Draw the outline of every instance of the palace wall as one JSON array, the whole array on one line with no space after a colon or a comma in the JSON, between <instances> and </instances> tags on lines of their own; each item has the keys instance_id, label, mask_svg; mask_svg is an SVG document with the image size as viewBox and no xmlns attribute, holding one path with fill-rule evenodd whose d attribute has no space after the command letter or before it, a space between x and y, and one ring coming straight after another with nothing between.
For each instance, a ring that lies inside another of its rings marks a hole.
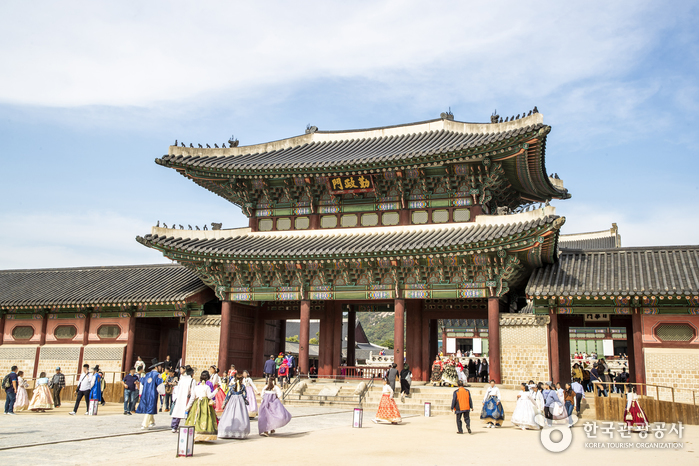
<instances>
[{"instance_id":1,"label":"palace wall","mask_svg":"<svg viewBox=\"0 0 699 466\"><path fill-rule=\"evenodd\" d=\"M195 375L204 370L208 370L209 366L217 364L218 359L220 334L221 319L221 315L208 315L210 316L195 317L188 319L186 352L184 360L186 364L195 368Z\"/></svg>"},{"instance_id":2,"label":"palace wall","mask_svg":"<svg viewBox=\"0 0 699 466\"><path fill-rule=\"evenodd\" d=\"M699 390L699 351L695 348L644 348L644 354L646 377L646 383L675 388L675 401L693 403L692 392L684 389ZM660 400L671 400L671 389L659 389ZM656 397L656 390L652 387L648 387L648 395Z\"/></svg>"},{"instance_id":3,"label":"palace wall","mask_svg":"<svg viewBox=\"0 0 699 466\"><path fill-rule=\"evenodd\" d=\"M549 316L541 316L517 314L500 316L501 364L501 376L503 384L513 384L518 385L531 379L536 381L549 380L549 366L547 328Z\"/></svg>"}]
</instances>

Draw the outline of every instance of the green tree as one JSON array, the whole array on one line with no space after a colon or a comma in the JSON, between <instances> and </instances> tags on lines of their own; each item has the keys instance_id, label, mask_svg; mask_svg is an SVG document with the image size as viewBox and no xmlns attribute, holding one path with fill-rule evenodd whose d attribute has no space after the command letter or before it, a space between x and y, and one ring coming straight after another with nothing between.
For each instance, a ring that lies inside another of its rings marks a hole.
<instances>
[{"instance_id":1,"label":"green tree","mask_svg":"<svg viewBox=\"0 0 699 466\"><path fill-rule=\"evenodd\" d=\"M293 335L295 336L287 337L286 340L288 342L297 343L299 342L299 338L298 335Z\"/></svg>"},{"instance_id":2,"label":"green tree","mask_svg":"<svg viewBox=\"0 0 699 466\"><path fill-rule=\"evenodd\" d=\"M392 339L388 339L388 338L384 340L379 342L378 345L381 346L386 347L390 349L393 349L394 347L394 340Z\"/></svg>"},{"instance_id":3,"label":"green tree","mask_svg":"<svg viewBox=\"0 0 699 466\"><path fill-rule=\"evenodd\" d=\"M313 338L309 339L309 344L314 345L318 345L319 343L319 342L318 338Z\"/></svg>"}]
</instances>

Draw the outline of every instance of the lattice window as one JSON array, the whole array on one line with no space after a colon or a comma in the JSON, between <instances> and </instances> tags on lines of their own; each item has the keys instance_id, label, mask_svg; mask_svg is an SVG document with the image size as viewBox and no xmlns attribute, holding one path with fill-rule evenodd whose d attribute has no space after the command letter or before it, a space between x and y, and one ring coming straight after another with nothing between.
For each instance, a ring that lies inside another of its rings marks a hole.
<instances>
[{"instance_id":1,"label":"lattice window","mask_svg":"<svg viewBox=\"0 0 699 466\"><path fill-rule=\"evenodd\" d=\"M278 219L277 220L277 230L289 230L291 227L291 219L289 218L280 218Z\"/></svg>"},{"instance_id":2,"label":"lattice window","mask_svg":"<svg viewBox=\"0 0 699 466\"><path fill-rule=\"evenodd\" d=\"M12 331L12 335L15 340L28 340L32 338L34 334L34 329L30 326L15 326Z\"/></svg>"},{"instance_id":3,"label":"lattice window","mask_svg":"<svg viewBox=\"0 0 699 466\"><path fill-rule=\"evenodd\" d=\"M119 337L121 330L118 325L103 325L98 328L97 334L99 338L104 339L114 339Z\"/></svg>"},{"instance_id":4,"label":"lattice window","mask_svg":"<svg viewBox=\"0 0 699 466\"><path fill-rule=\"evenodd\" d=\"M123 354L123 346L109 347L92 347L88 345L85 347L83 361L101 361L110 360L121 361Z\"/></svg>"},{"instance_id":5,"label":"lattice window","mask_svg":"<svg viewBox=\"0 0 699 466\"><path fill-rule=\"evenodd\" d=\"M466 222L470 220L470 210L468 209L455 209L453 214L453 218L455 222Z\"/></svg>"},{"instance_id":6,"label":"lattice window","mask_svg":"<svg viewBox=\"0 0 699 466\"><path fill-rule=\"evenodd\" d=\"M343 215L341 218L341 226L344 227L356 227L358 222L357 215Z\"/></svg>"},{"instance_id":7,"label":"lattice window","mask_svg":"<svg viewBox=\"0 0 699 466\"><path fill-rule=\"evenodd\" d=\"M415 224L424 224L428 222L428 212L426 211L414 211L412 214L412 223Z\"/></svg>"},{"instance_id":8,"label":"lattice window","mask_svg":"<svg viewBox=\"0 0 699 466\"><path fill-rule=\"evenodd\" d=\"M445 223L449 221L449 211L447 210L435 210L432 214L432 218L434 223Z\"/></svg>"},{"instance_id":9,"label":"lattice window","mask_svg":"<svg viewBox=\"0 0 699 466\"><path fill-rule=\"evenodd\" d=\"M397 212L387 212L382 215L382 224L385 225L397 225L399 222L399 213Z\"/></svg>"},{"instance_id":10,"label":"lattice window","mask_svg":"<svg viewBox=\"0 0 699 466\"><path fill-rule=\"evenodd\" d=\"M61 325L56 327L54 331L54 335L56 339L65 339L69 340L74 338L77 334L77 330L75 326L71 325Z\"/></svg>"},{"instance_id":11,"label":"lattice window","mask_svg":"<svg viewBox=\"0 0 699 466\"><path fill-rule=\"evenodd\" d=\"M304 230L309 228L310 222L308 217L297 217L295 220L295 228L298 230Z\"/></svg>"},{"instance_id":12,"label":"lattice window","mask_svg":"<svg viewBox=\"0 0 699 466\"><path fill-rule=\"evenodd\" d=\"M258 223L258 229L261 231L271 231L273 227L273 220L271 219L260 219Z\"/></svg>"},{"instance_id":13,"label":"lattice window","mask_svg":"<svg viewBox=\"0 0 699 466\"><path fill-rule=\"evenodd\" d=\"M14 348L10 345L11 346L6 346L0 347L0 360L7 361L12 361L27 360L29 359L33 361L35 357L36 351L36 347L22 348Z\"/></svg>"},{"instance_id":14,"label":"lattice window","mask_svg":"<svg viewBox=\"0 0 699 466\"><path fill-rule=\"evenodd\" d=\"M660 324L655 331L656 335L661 341L668 342L688 342L694 339L695 335L694 328L688 324Z\"/></svg>"},{"instance_id":15,"label":"lattice window","mask_svg":"<svg viewBox=\"0 0 699 466\"><path fill-rule=\"evenodd\" d=\"M335 216L324 216L322 217L321 218L321 228L333 228L337 227L337 217Z\"/></svg>"},{"instance_id":16,"label":"lattice window","mask_svg":"<svg viewBox=\"0 0 699 466\"><path fill-rule=\"evenodd\" d=\"M51 360L73 360L77 361L79 356L80 348L76 346L77 347L62 347L42 346L41 349L40 358L42 361Z\"/></svg>"},{"instance_id":17,"label":"lattice window","mask_svg":"<svg viewBox=\"0 0 699 466\"><path fill-rule=\"evenodd\" d=\"M362 226L368 227L371 226L376 226L378 223L378 214L374 213L366 213L368 214L363 214L361 218L361 222Z\"/></svg>"}]
</instances>

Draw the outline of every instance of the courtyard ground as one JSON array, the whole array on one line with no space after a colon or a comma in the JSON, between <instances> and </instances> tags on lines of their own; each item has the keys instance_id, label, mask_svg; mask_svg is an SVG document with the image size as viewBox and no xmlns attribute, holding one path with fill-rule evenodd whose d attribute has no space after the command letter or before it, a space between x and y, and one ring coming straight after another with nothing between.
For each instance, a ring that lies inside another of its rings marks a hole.
<instances>
[{"instance_id":1,"label":"courtyard ground","mask_svg":"<svg viewBox=\"0 0 699 466\"><path fill-rule=\"evenodd\" d=\"M572 429L573 438L570 447L562 453L551 453L541 445L540 432L515 430L508 422L501 429L485 429L478 419L472 420L473 434L456 435L454 416L407 417L401 425L374 424L370 421L374 413L373 408L366 408L362 429L352 428L352 411L328 408L290 407L294 420L269 439L258 435L256 421L252 421L250 438L243 440L223 440L195 445L194 457L175 459L176 435L169 431L169 415L162 413L156 416L156 429L147 431L140 430L142 415L123 416L120 404L111 404L101 409L99 416L67 415L71 408L65 403L62 408L45 413L22 413L15 416L4 416L0 431L0 456L3 464L54 464L58 465L93 464L144 464L148 463L207 464L232 461L239 465L281 463L286 466L316 464L326 465L364 465L397 462L407 465L440 465L449 463L490 464L509 464L537 462L543 460L564 461L568 464L596 462L632 464L654 464L663 463L699 465L699 455L696 448L699 441L699 426L686 426L681 440L674 434L668 434L660 441L650 435L643 441L634 433L630 439L622 439L617 431L612 440L598 432L597 439L588 439L581 424ZM638 448L638 442L681 442L683 446L677 449ZM634 448L612 448L622 442L632 443Z\"/></svg>"}]
</instances>

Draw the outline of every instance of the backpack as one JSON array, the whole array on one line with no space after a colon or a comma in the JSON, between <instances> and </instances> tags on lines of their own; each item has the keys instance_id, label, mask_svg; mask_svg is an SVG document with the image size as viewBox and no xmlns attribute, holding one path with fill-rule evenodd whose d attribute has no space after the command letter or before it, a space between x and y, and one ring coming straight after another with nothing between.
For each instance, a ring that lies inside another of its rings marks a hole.
<instances>
[{"instance_id":1,"label":"backpack","mask_svg":"<svg viewBox=\"0 0 699 466\"><path fill-rule=\"evenodd\" d=\"M281 365L279 369L279 375L282 376L287 374L288 367L284 365Z\"/></svg>"},{"instance_id":2,"label":"backpack","mask_svg":"<svg viewBox=\"0 0 699 466\"><path fill-rule=\"evenodd\" d=\"M2 384L2 388L6 390L10 388L11 386L10 378L10 374L7 374L3 379Z\"/></svg>"}]
</instances>

